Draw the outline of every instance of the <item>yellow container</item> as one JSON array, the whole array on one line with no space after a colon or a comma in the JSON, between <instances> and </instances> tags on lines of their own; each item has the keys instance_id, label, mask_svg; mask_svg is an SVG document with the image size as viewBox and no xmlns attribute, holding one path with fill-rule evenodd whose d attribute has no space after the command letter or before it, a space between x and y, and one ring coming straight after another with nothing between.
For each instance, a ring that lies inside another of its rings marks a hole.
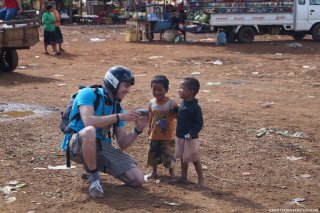
<instances>
[{"instance_id":1,"label":"yellow container","mask_svg":"<svg viewBox=\"0 0 320 213\"><path fill-rule=\"evenodd\" d=\"M142 33L141 31L137 32L136 30L127 30L125 34L125 41L130 42L141 41L142 39Z\"/></svg>"}]
</instances>

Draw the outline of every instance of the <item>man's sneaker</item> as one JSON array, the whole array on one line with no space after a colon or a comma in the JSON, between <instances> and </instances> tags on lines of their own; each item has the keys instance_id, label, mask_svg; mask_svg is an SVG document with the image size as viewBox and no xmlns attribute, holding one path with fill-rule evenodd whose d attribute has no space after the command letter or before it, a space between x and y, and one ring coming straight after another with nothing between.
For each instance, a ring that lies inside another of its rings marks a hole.
<instances>
[{"instance_id":1,"label":"man's sneaker","mask_svg":"<svg viewBox=\"0 0 320 213\"><path fill-rule=\"evenodd\" d=\"M90 177L93 175L89 173L84 170L81 175L81 178L85 181L90 182Z\"/></svg>"},{"instance_id":2,"label":"man's sneaker","mask_svg":"<svg viewBox=\"0 0 320 213\"><path fill-rule=\"evenodd\" d=\"M97 180L91 183L89 187L89 195L92 197L100 198L103 197L104 193L104 191L102 187L100 179L97 179Z\"/></svg>"}]
</instances>

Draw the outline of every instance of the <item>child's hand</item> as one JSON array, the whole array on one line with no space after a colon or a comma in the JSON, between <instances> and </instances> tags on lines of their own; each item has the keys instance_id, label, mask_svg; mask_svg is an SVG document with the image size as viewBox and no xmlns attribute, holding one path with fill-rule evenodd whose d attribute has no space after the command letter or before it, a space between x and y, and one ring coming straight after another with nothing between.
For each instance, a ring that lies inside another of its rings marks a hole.
<instances>
[{"instance_id":1,"label":"child's hand","mask_svg":"<svg viewBox=\"0 0 320 213\"><path fill-rule=\"evenodd\" d=\"M185 138L186 139L189 141L192 140L192 136L190 134L187 134L184 136Z\"/></svg>"}]
</instances>

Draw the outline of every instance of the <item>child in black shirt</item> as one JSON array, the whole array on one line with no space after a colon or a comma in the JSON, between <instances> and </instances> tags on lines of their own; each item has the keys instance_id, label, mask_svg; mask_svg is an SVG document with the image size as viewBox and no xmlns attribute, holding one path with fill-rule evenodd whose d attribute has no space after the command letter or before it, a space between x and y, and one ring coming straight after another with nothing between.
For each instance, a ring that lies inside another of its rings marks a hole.
<instances>
[{"instance_id":1,"label":"child in black shirt","mask_svg":"<svg viewBox=\"0 0 320 213\"><path fill-rule=\"evenodd\" d=\"M181 83L179 91L179 96L183 100L180 107L178 113L177 120L176 137L177 135L176 144L175 157L181 159L181 176L175 182L187 182L188 163L191 162L194 164L198 177L198 186L202 187L204 183L204 178L202 170L202 166L200 161L199 144L198 135L201 130L203 126L203 116L198 101L195 97L199 90L200 86L199 81L194 78L185 78Z\"/></svg>"}]
</instances>

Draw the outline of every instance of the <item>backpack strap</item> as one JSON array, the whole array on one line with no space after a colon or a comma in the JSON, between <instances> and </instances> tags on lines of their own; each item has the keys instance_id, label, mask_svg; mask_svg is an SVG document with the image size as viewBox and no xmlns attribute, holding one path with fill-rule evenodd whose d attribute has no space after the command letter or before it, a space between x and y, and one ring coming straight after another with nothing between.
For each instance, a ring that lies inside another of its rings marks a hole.
<instances>
[{"instance_id":1,"label":"backpack strap","mask_svg":"<svg viewBox=\"0 0 320 213\"><path fill-rule=\"evenodd\" d=\"M94 111L96 111L100 103L101 94L99 94L98 89L102 85L93 85L89 87L93 89L95 94L96 94L96 98L94 102ZM75 131L71 129L70 136L70 137L67 144L66 155L66 164L67 168L70 168L71 166L71 162L70 151L69 142L71 139L73 133L77 133ZM81 118L80 113L77 113L70 119L69 124L74 120L76 119L76 125L77 123L80 119Z\"/></svg>"}]
</instances>

